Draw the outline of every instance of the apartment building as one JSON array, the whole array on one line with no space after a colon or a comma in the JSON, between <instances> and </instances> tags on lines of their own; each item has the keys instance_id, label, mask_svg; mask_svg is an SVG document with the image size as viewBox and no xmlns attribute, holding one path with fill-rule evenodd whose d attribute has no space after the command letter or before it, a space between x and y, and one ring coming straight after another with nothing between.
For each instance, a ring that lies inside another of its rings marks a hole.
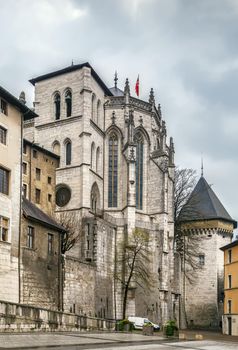
<instances>
[{"instance_id":1,"label":"apartment building","mask_svg":"<svg viewBox=\"0 0 238 350\"><path fill-rule=\"evenodd\" d=\"M224 253L224 304L223 327L223 333L225 334L238 336L238 240L236 240L231 243L227 245L222 247L221 249Z\"/></svg>"},{"instance_id":2,"label":"apartment building","mask_svg":"<svg viewBox=\"0 0 238 350\"><path fill-rule=\"evenodd\" d=\"M0 85L0 287L0 299L16 302L20 301L20 274L19 263L20 244L21 208L21 175L22 153L22 138L23 120L27 121L38 116L23 103L2 87Z\"/></svg>"}]
</instances>

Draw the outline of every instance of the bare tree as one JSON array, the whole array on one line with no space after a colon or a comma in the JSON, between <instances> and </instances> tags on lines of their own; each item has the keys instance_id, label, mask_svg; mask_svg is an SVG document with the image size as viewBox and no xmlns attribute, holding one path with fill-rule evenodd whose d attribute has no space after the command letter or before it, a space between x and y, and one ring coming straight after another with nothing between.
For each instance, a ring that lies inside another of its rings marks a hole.
<instances>
[{"instance_id":1,"label":"bare tree","mask_svg":"<svg viewBox=\"0 0 238 350\"><path fill-rule=\"evenodd\" d=\"M196 270L201 268L199 261L200 248L201 240L205 238L198 235L193 233L189 229L184 227L184 223L192 221L194 217L199 217L199 213L197 209L198 199L194 193L192 199L190 197L196 182L196 171L192 169L182 169L176 168L175 173L174 205L175 238L174 241L175 249L180 255L184 277L191 283L195 282L196 276L193 272Z\"/></svg>"},{"instance_id":2,"label":"bare tree","mask_svg":"<svg viewBox=\"0 0 238 350\"><path fill-rule=\"evenodd\" d=\"M122 270L115 272L115 279L119 280L122 284L123 288L123 318L127 317L126 316L126 311L128 295L129 290L136 285L144 289L150 290L153 284L153 279L150 271L151 259L151 252L149 246L149 233L141 229L136 228L126 242L122 245L122 257L117 260L117 265L121 266Z\"/></svg>"},{"instance_id":3,"label":"bare tree","mask_svg":"<svg viewBox=\"0 0 238 350\"><path fill-rule=\"evenodd\" d=\"M178 220L180 212L183 207L187 202L194 188L196 181L196 171L192 169L186 169L188 168L183 169L177 168L175 170L175 175L174 196L174 214L175 224Z\"/></svg>"},{"instance_id":4,"label":"bare tree","mask_svg":"<svg viewBox=\"0 0 238 350\"><path fill-rule=\"evenodd\" d=\"M71 250L80 239L81 235L81 227L79 221L74 212L70 212L68 211L66 212L61 212L57 214L59 223L64 227L66 231L63 235L62 239L61 240L61 253L64 254L68 251Z\"/></svg>"}]
</instances>

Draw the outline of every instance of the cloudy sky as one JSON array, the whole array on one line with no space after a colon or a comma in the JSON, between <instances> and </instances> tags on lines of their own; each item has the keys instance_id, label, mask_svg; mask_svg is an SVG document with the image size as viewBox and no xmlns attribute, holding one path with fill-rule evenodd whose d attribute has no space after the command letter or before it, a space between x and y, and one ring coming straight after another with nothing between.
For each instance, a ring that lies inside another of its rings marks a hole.
<instances>
[{"instance_id":1,"label":"cloudy sky","mask_svg":"<svg viewBox=\"0 0 238 350\"><path fill-rule=\"evenodd\" d=\"M150 88L154 87L157 103L161 103L163 115L168 127L168 136L174 136L177 166L195 168L200 176L201 153L204 159L204 175L231 215L238 220L237 182L238 178L238 60L238 0L10 0L0 0L1 45L0 62L0 84L17 96L25 89L29 105L33 100L33 87L27 82L31 78L70 65L72 60L76 63L89 61L108 86L112 86L114 71L118 70L119 80L118 85L123 89L126 76L130 80L132 92L138 73L140 74L141 98L147 100Z\"/></svg>"}]
</instances>

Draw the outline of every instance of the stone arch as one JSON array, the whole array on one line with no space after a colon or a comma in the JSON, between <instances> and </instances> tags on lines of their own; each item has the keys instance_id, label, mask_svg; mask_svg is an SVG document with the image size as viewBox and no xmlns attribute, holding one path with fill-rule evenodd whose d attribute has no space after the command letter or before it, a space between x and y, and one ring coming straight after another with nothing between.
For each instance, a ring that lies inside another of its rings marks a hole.
<instances>
[{"instance_id":1,"label":"stone arch","mask_svg":"<svg viewBox=\"0 0 238 350\"><path fill-rule=\"evenodd\" d=\"M94 213L98 212L96 211L101 208L100 201L100 193L99 188L96 182L94 182L93 186L92 184L90 199L90 207L92 212Z\"/></svg>"},{"instance_id":2,"label":"stone arch","mask_svg":"<svg viewBox=\"0 0 238 350\"><path fill-rule=\"evenodd\" d=\"M105 135L109 135L112 131L115 131L119 136L120 134L120 138L122 141L124 137L122 131L119 127L115 125L112 125L108 127L105 133L107 134Z\"/></svg>"},{"instance_id":3,"label":"stone arch","mask_svg":"<svg viewBox=\"0 0 238 350\"><path fill-rule=\"evenodd\" d=\"M64 142L65 150L65 164L67 165L71 165L72 159L72 143L70 139L68 137L67 140L66 138Z\"/></svg>"},{"instance_id":4,"label":"stone arch","mask_svg":"<svg viewBox=\"0 0 238 350\"><path fill-rule=\"evenodd\" d=\"M55 140L52 144L52 149L53 153L54 153L59 156L60 156L60 145L59 141Z\"/></svg>"},{"instance_id":5,"label":"stone arch","mask_svg":"<svg viewBox=\"0 0 238 350\"><path fill-rule=\"evenodd\" d=\"M150 146L151 143L149 135L145 128L142 126L138 126L136 129L135 127L134 134L135 135L140 132L144 137L146 141L147 141L149 146Z\"/></svg>"}]
</instances>

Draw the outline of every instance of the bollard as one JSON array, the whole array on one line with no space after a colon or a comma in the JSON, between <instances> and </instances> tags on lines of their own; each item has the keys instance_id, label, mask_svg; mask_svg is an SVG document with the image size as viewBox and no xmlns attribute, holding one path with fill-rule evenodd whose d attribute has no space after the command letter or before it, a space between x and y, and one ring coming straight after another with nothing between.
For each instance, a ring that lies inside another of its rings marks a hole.
<instances>
[{"instance_id":1,"label":"bollard","mask_svg":"<svg viewBox=\"0 0 238 350\"><path fill-rule=\"evenodd\" d=\"M203 335L199 334L196 334L195 337L196 340L203 340Z\"/></svg>"},{"instance_id":2,"label":"bollard","mask_svg":"<svg viewBox=\"0 0 238 350\"><path fill-rule=\"evenodd\" d=\"M182 333L179 333L179 340L186 340L187 339L186 334Z\"/></svg>"}]
</instances>

